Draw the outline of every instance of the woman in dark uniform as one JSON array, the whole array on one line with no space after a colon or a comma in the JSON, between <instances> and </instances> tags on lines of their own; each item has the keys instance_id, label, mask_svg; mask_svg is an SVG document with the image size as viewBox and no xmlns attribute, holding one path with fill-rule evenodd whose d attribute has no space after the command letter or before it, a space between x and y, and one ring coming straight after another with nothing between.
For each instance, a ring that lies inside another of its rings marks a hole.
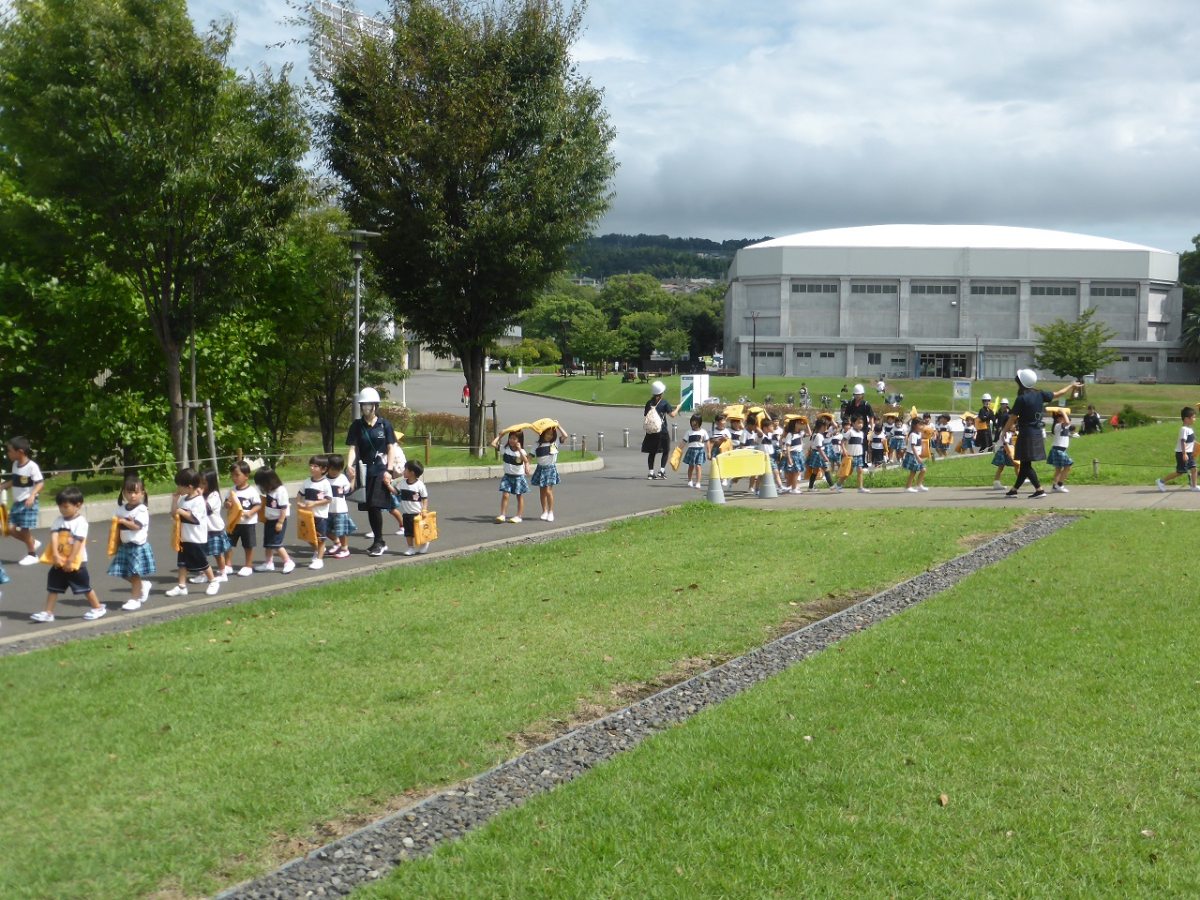
<instances>
[{"instance_id":1,"label":"woman in dark uniform","mask_svg":"<svg viewBox=\"0 0 1200 900\"><path fill-rule=\"evenodd\" d=\"M392 424L377 415L381 397L374 388L363 388L356 398L362 416L352 422L346 440L349 450L346 463L347 474L352 486L364 488L364 496L358 507L367 512L373 535L373 541L367 552L369 556L381 556L387 549L382 532L383 512L391 509L391 496L384 482L384 474L392 469L396 456L397 440ZM357 462L364 465L363 483L358 483Z\"/></svg>"},{"instance_id":2,"label":"woman in dark uniform","mask_svg":"<svg viewBox=\"0 0 1200 900\"><path fill-rule=\"evenodd\" d=\"M651 384L652 396L646 403L644 409L644 416L648 414L652 408L656 410L661 420L661 427L659 433L648 433L644 435L641 448L642 452L648 454L648 480L666 478L665 470L670 450L670 442L667 418L677 416L679 406L672 408L664 396L666 388L662 381L656 380ZM661 460L657 475L654 470L654 457L661 453Z\"/></svg>"},{"instance_id":3,"label":"woman in dark uniform","mask_svg":"<svg viewBox=\"0 0 1200 900\"><path fill-rule=\"evenodd\" d=\"M1044 408L1046 404L1080 386L1076 381L1053 393L1035 389L1039 377L1033 369L1022 369L1017 372L1018 395L1004 426L1005 431L1017 431L1014 456L1020 462L1015 485L1005 496L1012 498L1018 496L1019 489L1028 478L1036 490L1030 497L1038 499L1046 496L1034 467L1034 463L1047 459L1044 444Z\"/></svg>"}]
</instances>

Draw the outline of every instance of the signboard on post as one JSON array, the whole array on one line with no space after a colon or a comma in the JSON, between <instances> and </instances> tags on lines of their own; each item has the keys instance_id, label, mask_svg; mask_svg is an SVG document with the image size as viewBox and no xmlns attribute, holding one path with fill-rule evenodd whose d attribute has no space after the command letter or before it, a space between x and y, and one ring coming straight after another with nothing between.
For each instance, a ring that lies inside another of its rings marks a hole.
<instances>
[{"instance_id":1,"label":"signboard on post","mask_svg":"<svg viewBox=\"0 0 1200 900\"><path fill-rule=\"evenodd\" d=\"M710 396L709 391L709 375L705 374L681 375L681 411L690 413L698 409L705 399Z\"/></svg>"},{"instance_id":2,"label":"signboard on post","mask_svg":"<svg viewBox=\"0 0 1200 900\"><path fill-rule=\"evenodd\" d=\"M968 380L955 380L953 383L952 406L952 410L957 408L957 401L965 401L965 406L969 409L971 406L972 382Z\"/></svg>"}]
</instances>

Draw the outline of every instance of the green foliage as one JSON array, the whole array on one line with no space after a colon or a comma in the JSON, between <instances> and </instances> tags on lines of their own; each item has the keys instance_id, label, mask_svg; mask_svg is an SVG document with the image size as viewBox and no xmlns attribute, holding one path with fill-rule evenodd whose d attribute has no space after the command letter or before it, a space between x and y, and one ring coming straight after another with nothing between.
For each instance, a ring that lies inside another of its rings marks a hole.
<instances>
[{"instance_id":1,"label":"green foliage","mask_svg":"<svg viewBox=\"0 0 1200 900\"><path fill-rule=\"evenodd\" d=\"M1120 358L1120 352L1103 345L1117 334L1104 323L1094 321L1095 308L1089 308L1072 323L1059 319L1047 326L1034 326L1038 336L1035 353L1035 365L1042 370L1048 370L1061 377L1071 377L1082 380L1085 375L1094 373Z\"/></svg>"},{"instance_id":2,"label":"green foliage","mask_svg":"<svg viewBox=\"0 0 1200 900\"><path fill-rule=\"evenodd\" d=\"M1118 419L1123 427L1135 427L1155 424L1156 419L1136 409L1131 404L1125 404L1118 414Z\"/></svg>"},{"instance_id":3,"label":"green foliage","mask_svg":"<svg viewBox=\"0 0 1200 900\"><path fill-rule=\"evenodd\" d=\"M590 237L572 248L572 270L580 274L600 279L631 272L647 273L659 279L678 278L703 278L724 279L737 251L743 247L767 238L732 240L717 242L696 238L672 238L665 235L640 235L608 234L600 237Z\"/></svg>"},{"instance_id":4,"label":"green foliage","mask_svg":"<svg viewBox=\"0 0 1200 900\"><path fill-rule=\"evenodd\" d=\"M601 92L577 73L569 52L579 33L581 9L566 11L558 0L511 0L478 6L457 0L395 0L390 24L393 33L381 41L366 36L339 56L328 81L330 105L319 123L330 165L346 185L346 205L354 221L383 232L375 248L385 289L394 297L407 327L435 349L459 356L471 389L472 443L482 448L483 358L487 347L532 304L538 291L567 265L569 246L580 240L608 205L608 183L615 166L609 147L613 133L602 106Z\"/></svg>"}]
</instances>

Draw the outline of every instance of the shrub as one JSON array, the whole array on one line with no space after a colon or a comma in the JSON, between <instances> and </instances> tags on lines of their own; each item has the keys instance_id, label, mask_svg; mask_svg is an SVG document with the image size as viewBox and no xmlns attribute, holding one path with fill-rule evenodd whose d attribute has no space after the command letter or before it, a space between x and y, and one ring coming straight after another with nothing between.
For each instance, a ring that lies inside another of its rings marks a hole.
<instances>
[{"instance_id":1,"label":"shrub","mask_svg":"<svg viewBox=\"0 0 1200 900\"><path fill-rule=\"evenodd\" d=\"M451 446L467 446L469 441L469 420L466 416L449 413L420 413L406 408L396 407L386 407L381 410L381 415L389 420L397 430L405 433L407 443L412 444L423 440L426 434L432 435L433 443Z\"/></svg>"},{"instance_id":2,"label":"shrub","mask_svg":"<svg viewBox=\"0 0 1200 900\"><path fill-rule=\"evenodd\" d=\"M1143 413L1133 408L1131 404L1126 404L1118 414L1118 418L1122 427L1134 427L1153 424L1155 420L1150 416Z\"/></svg>"}]
</instances>

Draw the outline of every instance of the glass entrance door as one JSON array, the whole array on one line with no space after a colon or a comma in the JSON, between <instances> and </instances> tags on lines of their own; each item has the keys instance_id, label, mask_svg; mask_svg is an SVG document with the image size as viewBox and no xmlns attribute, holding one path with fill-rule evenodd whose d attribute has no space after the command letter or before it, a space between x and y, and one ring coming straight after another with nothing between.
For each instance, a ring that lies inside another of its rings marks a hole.
<instances>
[{"instance_id":1,"label":"glass entrance door","mask_svg":"<svg viewBox=\"0 0 1200 900\"><path fill-rule=\"evenodd\" d=\"M948 378L967 378L967 353L919 353L918 373L920 377Z\"/></svg>"}]
</instances>

